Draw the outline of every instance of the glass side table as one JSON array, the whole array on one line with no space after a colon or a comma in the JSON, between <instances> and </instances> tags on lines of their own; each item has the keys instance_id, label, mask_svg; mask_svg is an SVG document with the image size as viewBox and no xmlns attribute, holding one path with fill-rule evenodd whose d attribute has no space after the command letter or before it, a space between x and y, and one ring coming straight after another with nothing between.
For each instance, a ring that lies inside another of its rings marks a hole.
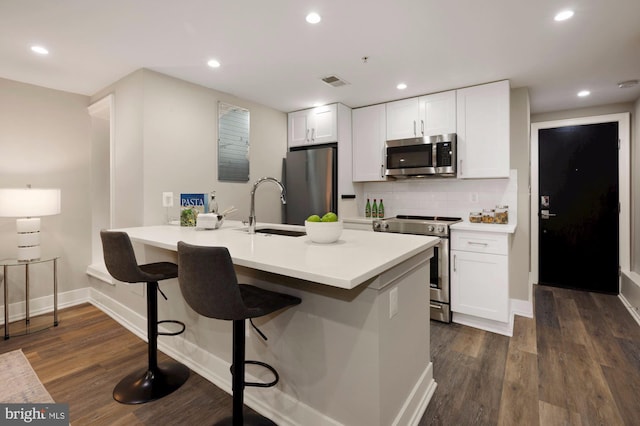
<instances>
[{"instance_id":1,"label":"glass side table","mask_svg":"<svg viewBox=\"0 0 640 426\"><path fill-rule=\"evenodd\" d=\"M57 261L60 256L44 256L38 259L24 261L13 259L4 259L0 260L0 264L3 268L4 278L4 340L10 339L9 306L8 273L9 268L14 267L24 266L25 270L25 311L24 326L12 334L19 335L42 330L51 327L49 320L50 315L39 315L37 319L44 319L45 321L36 320L31 318L29 304L30 300L29 289L29 269L31 265L43 263L52 263L53 273L53 295L54 299L53 322L53 326L58 326L58 302Z\"/></svg>"}]
</instances>

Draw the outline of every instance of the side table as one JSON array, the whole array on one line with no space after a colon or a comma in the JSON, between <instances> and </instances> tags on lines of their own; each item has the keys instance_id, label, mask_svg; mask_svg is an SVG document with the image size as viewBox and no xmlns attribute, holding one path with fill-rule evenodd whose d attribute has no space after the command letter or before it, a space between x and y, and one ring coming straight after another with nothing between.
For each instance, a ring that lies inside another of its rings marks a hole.
<instances>
[{"instance_id":1,"label":"side table","mask_svg":"<svg viewBox=\"0 0 640 426\"><path fill-rule=\"evenodd\" d=\"M0 260L0 266L3 266L4 280L4 340L10 339L9 324L9 302L8 279L8 269L11 267L24 266L25 270L25 328L24 333L17 334L27 334L32 331L35 331L50 327L50 325L40 326L32 326L31 322L29 302L30 297L29 292L29 269L31 265L42 263L52 263L53 271L53 295L54 299L53 322L53 326L58 326L58 293L57 270L57 262L60 256L44 256L38 259L28 260L4 259Z\"/></svg>"}]
</instances>

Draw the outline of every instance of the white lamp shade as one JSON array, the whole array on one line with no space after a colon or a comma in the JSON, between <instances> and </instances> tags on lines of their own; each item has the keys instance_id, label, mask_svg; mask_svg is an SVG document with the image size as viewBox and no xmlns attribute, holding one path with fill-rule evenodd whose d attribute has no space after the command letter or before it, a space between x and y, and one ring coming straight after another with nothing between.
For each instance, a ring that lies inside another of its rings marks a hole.
<instances>
[{"instance_id":1,"label":"white lamp shade","mask_svg":"<svg viewBox=\"0 0 640 426\"><path fill-rule=\"evenodd\" d=\"M19 218L30 217L36 217L59 214L61 210L61 193L60 189L12 188L0 188L0 217L15 217Z\"/></svg>"}]
</instances>

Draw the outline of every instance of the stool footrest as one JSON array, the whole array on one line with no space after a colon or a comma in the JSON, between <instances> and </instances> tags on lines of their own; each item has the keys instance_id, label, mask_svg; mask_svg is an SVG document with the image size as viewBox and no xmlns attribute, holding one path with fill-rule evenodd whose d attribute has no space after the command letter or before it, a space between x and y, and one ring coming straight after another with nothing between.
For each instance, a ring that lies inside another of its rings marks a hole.
<instances>
[{"instance_id":1,"label":"stool footrest","mask_svg":"<svg viewBox=\"0 0 640 426\"><path fill-rule=\"evenodd\" d=\"M274 386L278 383L279 379L279 375L275 369L271 366L263 362L251 360L245 360L243 364L248 364L257 365L261 366L269 370L273 374L275 378L273 381L265 383L261 382L244 382L244 386L259 387L270 387ZM230 369L232 376L234 373L234 369L232 364Z\"/></svg>"},{"instance_id":2,"label":"stool footrest","mask_svg":"<svg viewBox=\"0 0 640 426\"><path fill-rule=\"evenodd\" d=\"M176 320L163 320L157 322L158 325L168 323L177 324L181 326L181 330L180 330L176 332L162 332L158 331L157 335L170 336L176 336L181 334L185 332L186 328L185 324L183 322Z\"/></svg>"}]
</instances>

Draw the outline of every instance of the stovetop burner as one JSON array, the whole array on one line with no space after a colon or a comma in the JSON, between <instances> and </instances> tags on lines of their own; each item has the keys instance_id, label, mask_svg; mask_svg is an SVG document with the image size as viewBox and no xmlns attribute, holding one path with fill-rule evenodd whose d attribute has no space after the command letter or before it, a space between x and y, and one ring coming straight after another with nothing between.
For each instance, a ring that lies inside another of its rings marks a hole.
<instances>
[{"instance_id":1,"label":"stovetop burner","mask_svg":"<svg viewBox=\"0 0 640 426\"><path fill-rule=\"evenodd\" d=\"M373 220L373 230L379 232L387 232L411 234L434 236L445 238L449 236L449 226L455 223L462 222L462 218L439 216L398 215L394 217Z\"/></svg>"},{"instance_id":2,"label":"stovetop burner","mask_svg":"<svg viewBox=\"0 0 640 426\"><path fill-rule=\"evenodd\" d=\"M454 222L458 222L463 219L456 217L434 216L427 216L405 215L398 215L394 218L400 219L411 220L428 220L433 221Z\"/></svg>"}]
</instances>

